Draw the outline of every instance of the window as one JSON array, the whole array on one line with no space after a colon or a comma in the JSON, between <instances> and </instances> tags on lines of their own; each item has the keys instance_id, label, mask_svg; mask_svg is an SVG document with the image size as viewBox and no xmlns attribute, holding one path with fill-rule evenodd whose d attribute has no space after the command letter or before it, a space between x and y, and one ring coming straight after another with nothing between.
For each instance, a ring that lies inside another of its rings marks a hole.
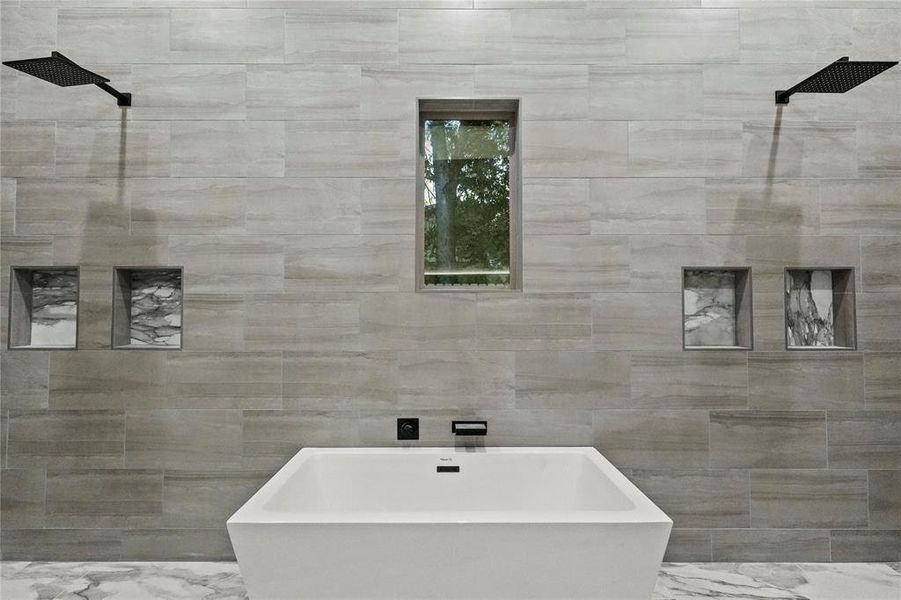
<instances>
[{"instance_id":1,"label":"window","mask_svg":"<svg viewBox=\"0 0 901 600\"><path fill-rule=\"evenodd\" d=\"M520 289L520 250L518 189L519 167L516 141L518 100L419 100L419 146L417 174L417 288L423 290Z\"/></svg>"}]
</instances>

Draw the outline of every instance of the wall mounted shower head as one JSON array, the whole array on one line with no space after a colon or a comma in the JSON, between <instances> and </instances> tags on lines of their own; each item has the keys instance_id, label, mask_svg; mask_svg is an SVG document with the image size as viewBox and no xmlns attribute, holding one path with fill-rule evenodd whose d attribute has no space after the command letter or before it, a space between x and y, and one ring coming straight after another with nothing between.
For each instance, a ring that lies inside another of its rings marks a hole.
<instances>
[{"instance_id":1,"label":"wall mounted shower head","mask_svg":"<svg viewBox=\"0 0 901 600\"><path fill-rule=\"evenodd\" d=\"M117 98L118 106L131 106L131 94L120 92L108 85L109 79L85 69L54 50L49 57L9 61L2 64L62 87L94 84Z\"/></svg>"},{"instance_id":2,"label":"wall mounted shower head","mask_svg":"<svg viewBox=\"0 0 901 600\"><path fill-rule=\"evenodd\" d=\"M896 61L850 61L848 57L843 57L787 90L776 90L775 95L776 104L787 104L791 95L795 93L844 93L899 63Z\"/></svg>"}]
</instances>

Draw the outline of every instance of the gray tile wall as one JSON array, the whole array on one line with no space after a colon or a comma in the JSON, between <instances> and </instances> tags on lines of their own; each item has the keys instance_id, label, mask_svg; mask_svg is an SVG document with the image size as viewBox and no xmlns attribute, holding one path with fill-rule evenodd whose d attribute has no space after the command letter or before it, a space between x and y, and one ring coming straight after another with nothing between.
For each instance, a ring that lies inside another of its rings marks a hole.
<instances>
[{"instance_id":1,"label":"gray tile wall","mask_svg":"<svg viewBox=\"0 0 901 600\"><path fill-rule=\"evenodd\" d=\"M0 70L3 329L9 264L81 264L80 350L73 352L2 352L0 435L4 559L230 559L223 520L302 446L394 445L396 415L421 416L423 444L450 444L449 420L474 415L491 421L489 444L595 445L675 519L670 560L901 561L901 67L845 95L799 95L778 111L772 94L844 54L856 59L901 59L901 9L894 0L633 2L629 0L347 0L1 0L3 60L38 56L56 48L134 94L134 106L125 112L94 87L60 89L5 68ZM414 294L414 97L522 96L524 289L523 293ZM783 350L782 269L789 266L849 266L857 269L859 352L803 354ZM111 267L147 263L185 266L184 352L109 351ZM680 269L684 265L750 265L754 274L755 351L681 352Z\"/></svg>"}]
</instances>

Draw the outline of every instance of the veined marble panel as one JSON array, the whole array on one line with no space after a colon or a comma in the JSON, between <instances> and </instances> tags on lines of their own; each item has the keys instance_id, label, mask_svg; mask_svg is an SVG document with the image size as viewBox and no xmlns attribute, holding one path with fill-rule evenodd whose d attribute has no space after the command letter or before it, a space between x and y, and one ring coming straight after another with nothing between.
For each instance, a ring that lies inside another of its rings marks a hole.
<instances>
[{"instance_id":1,"label":"veined marble panel","mask_svg":"<svg viewBox=\"0 0 901 600\"><path fill-rule=\"evenodd\" d=\"M131 345L165 346L180 347L181 343L182 307L182 295L181 272L177 270L136 270L129 273L131 286L129 341Z\"/></svg>"},{"instance_id":2,"label":"veined marble panel","mask_svg":"<svg viewBox=\"0 0 901 600\"><path fill-rule=\"evenodd\" d=\"M686 270L684 276L684 304L683 317L685 333L685 343L686 347L732 346L736 345L736 275L735 271L713 270Z\"/></svg>"},{"instance_id":3,"label":"veined marble panel","mask_svg":"<svg viewBox=\"0 0 901 600\"><path fill-rule=\"evenodd\" d=\"M33 271L32 276L31 347L71 347L76 345L78 279L76 270L66 270L64 271Z\"/></svg>"},{"instance_id":4,"label":"veined marble panel","mask_svg":"<svg viewBox=\"0 0 901 600\"><path fill-rule=\"evenodd\" d=\"M789 346L817 346L830 347L835 346L835 333L833 307L833 289L832 272L828 270L794 270L786 272L785 286L786 302L786 332Z\"/></svg>"}]
</instances>

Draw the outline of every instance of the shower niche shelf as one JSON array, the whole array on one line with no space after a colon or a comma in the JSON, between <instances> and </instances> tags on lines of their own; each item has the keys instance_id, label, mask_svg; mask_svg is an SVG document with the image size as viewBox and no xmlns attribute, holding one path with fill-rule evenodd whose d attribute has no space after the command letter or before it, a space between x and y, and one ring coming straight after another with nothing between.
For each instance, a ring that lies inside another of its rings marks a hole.
<instances>
[{"instance_id":1,"label":"shower niche shelf","mask_svg":"<svg viewBox=\"0 0 901 600\"><path fill-rule=\"evenodd\" d=\"M40 350L56 349L69 350L77 348L79 283L79 268L72 266L29 266L11 268L9 285L8 346L10 350Z\"/></svg>"},{"instance_id":2,"label":"shower niche shelf","mask_svg":"<svg viewBox=\"0 0 901 600\"><path fill-rule=\"evenodd\" d=\"M785 268L784 281L784 292L786 350L856 350L856 321L854 269L849 267L822 267L796 268Z\"/></svg>"},{"instance_id":3,"label":"shower niche shelf","mask_svg":"<svg viewBox=\"0 0 901 600\"><path fill-rule=\"evenodd\" d=\"M183 308L182 293L183 267L160 267L115 267L113 279L113 293L112 348L127 350L178 350L182 348L182 318Z\"/></svg>"},{"instance_id":4,"label":"shower niche shelf","mask_svg":"<svg viewBox=\"0 0 901 600\"><path fill-rule=\"evenodd\" d=\"M683 350L750 350L753 346L752 314L751 271L749 267L682 267L683 329Z\"/></svg>"}]
</instances>

